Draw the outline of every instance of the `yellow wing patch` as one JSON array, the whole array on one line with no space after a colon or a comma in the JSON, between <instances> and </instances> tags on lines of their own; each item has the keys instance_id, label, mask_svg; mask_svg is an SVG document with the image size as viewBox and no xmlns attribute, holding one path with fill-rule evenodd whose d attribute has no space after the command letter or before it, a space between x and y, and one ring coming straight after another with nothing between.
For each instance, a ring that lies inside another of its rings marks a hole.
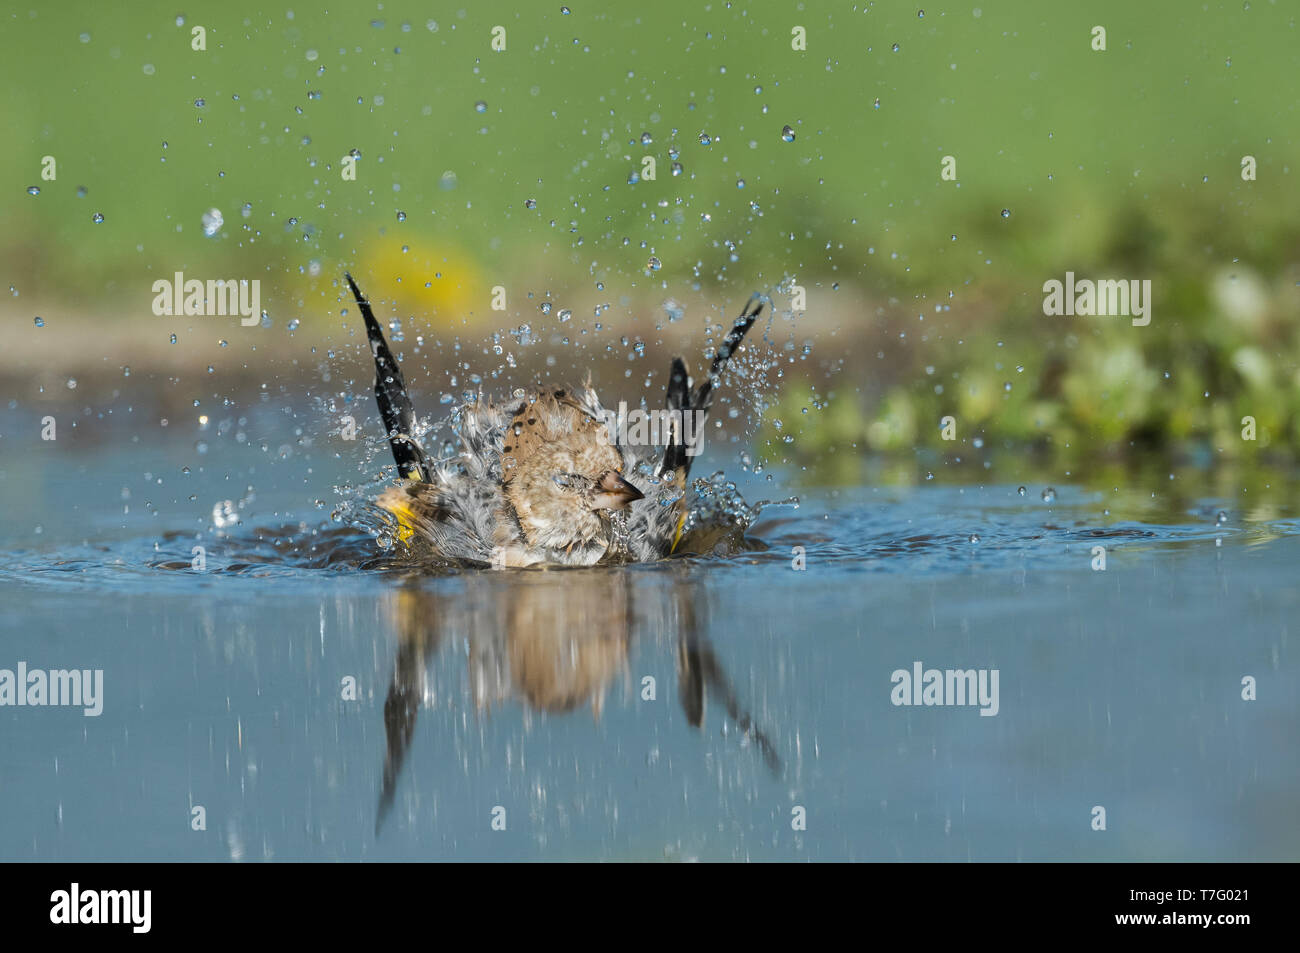
<instances>
[{"instance_id":1,"label":"yellow wing patch","mask_svg":"<svg viewBox=\"0 0 1300 953\"><path fill-rule=\"evenodd\" d=\"M670 549L670 555L674 553L681 539L687 514L684 511L678 521L672 545Z\"/></svg>"},{"instance_id":2,"label":"yellow wing patch","mask_svg":"<svg viewBox=\"0 0 1300 953\"><path fill-rule=\"evenodd\" d=\"M386 494L380 501L381 506L396 517L398 523L397 536L398 541L405 543L415 535L414 524L415 515L413 509L405 502L406 496L395 494Z\"/></svg>"}]
</instances>

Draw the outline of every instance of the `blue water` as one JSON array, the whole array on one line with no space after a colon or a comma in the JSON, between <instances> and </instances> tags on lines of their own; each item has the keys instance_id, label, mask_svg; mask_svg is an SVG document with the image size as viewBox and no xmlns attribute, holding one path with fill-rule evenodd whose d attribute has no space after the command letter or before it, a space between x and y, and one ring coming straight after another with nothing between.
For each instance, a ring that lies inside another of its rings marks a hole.
<instances>
[{"instance_id":1,"label":"blue water","mask_svg":"<svg viewBox=\"0 0 1300 953\"><path fill-rule=\"evenodd\" d=\"M319 453L309 466L276 461L253 445L195 459L162 444L6 459L0 478L0 667L103 669L104 713L86 718L78 708L0 708L0 857L9 860L522 859L1293 860L1300 856L1297 662L1289 633L1300 604L1300 522L1287 502L1174 496L1170 487L1098 491L1063 484L1045 501L1043 485L798 488L799 506L770 506L748 532L753 549L735 555L593 570L425 573L383 555L368 536L330 520L343 464ZM891 674L924 668L998 670L998 714L982 717L977 706L894 706ZM794 474L741 480L746 499L789 497ZM232 525L213 527L213 503L231 500ZM190 569L195 545L205 548L205 570ZM1246 676L1256 680L1256 700L1242 700ZM1094 569L1094 546L1105 546L1106 569ZM1096 806L1105 809L1106 830L1093 830Z\"/></svg>"}]
</instances>

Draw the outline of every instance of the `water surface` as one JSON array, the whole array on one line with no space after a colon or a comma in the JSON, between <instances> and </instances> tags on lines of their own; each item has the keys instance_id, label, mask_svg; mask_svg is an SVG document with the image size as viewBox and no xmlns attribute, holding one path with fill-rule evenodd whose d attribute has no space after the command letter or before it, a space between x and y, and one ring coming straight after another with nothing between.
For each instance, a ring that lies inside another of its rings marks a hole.
<instances>
[{"instance_id":1,"label":"water surface","mask_svg":"<svg viewBox=\"0 0 1300 953\"><path fill-rule=\"evenodd\" d=\"M104 669L105 710L93 719L72 708L4 708L0 763L0 857L39 860L593 859L1204 860L1296 859L1300 766L1294 742L1300 699L1290 628L1299 603L1300 522L1286 504L1060 487L968 486L802 491L798 507L769 507L750 529L751 552L605 569L427 574L392 564L363 533L333 523L305 489L257 475L269 490L247 493L251 464L229 461L181 476L106 449L76 466L41 469L35 506L19 502L25 464L6 461L1 567L3 667ZM892 705L892 672L924 668L998 670L998 708ZM212 501L251 496L223 530L212 526ZM741 484L748 499L783 496L779 480ZM192 831L193 807L205 808L206 830ZM189 568L197 545L205 547L205 571ZM1092 830L1095 806L1106 808L1106 830ZM1256 680L1257 700L1242 700L1245 676Z\"/></svg>"}]
</instances>

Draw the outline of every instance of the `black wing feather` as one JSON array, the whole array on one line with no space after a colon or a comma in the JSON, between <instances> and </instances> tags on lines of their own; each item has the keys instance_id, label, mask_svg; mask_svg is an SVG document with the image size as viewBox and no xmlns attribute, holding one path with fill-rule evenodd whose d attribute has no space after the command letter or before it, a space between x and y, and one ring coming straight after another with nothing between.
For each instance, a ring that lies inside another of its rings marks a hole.
<instances>
[{"instance_id":1,"label":"black wing feather","mask_svg":"<svg viewBox=\"0 0 1300 953\"><path fill-rule=\"evenodd\" d=\"M363 317L376 368L375 395L399 472L403 477L428 482L430 473L427 457L412 435L414 427L414 413L398 363L392 353L367 299L363 295L350 274L344 273Z\"/></svg>"},{"instance_id":2,"label":"black wing feather","mask_svg":"<svg viewBox=\"0 0 1300 953\"><path fill-rule=\"evenodd\" d=\"M692 391L685 362L679 357L673 359L667 388L666 403L672 425L670 437L659 472L661 477L679 470L688 475L692 457L688 455L678 414L688 412L707 412L711 405L712 392L732 355L763 310L763 298L754 293L718 348L706 378ZM703 432L697 425L696 433Z\"/></svg>"}]
</instances>

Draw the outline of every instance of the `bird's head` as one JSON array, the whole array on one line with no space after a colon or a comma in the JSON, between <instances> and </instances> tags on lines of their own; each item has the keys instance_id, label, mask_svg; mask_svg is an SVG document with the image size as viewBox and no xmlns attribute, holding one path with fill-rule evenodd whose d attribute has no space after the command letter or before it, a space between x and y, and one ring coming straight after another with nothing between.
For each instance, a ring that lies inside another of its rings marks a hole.
<instances>
[{"instance_id":1,"label":"bird's head","mask_svg":"<svg viewBox=\"0 0 1300 953\"><path fill-rule=\"evenodd\" d=\"M622 456L608 443L588 443L575 446L573 441L563 441L543 448L518 465L506 486L506 496L514 508L525 536L532 545L563 549L574 543L587 544L605 535L608 514L622 509L645 495L622 475Z\"/></svg>"}]
</instances>

